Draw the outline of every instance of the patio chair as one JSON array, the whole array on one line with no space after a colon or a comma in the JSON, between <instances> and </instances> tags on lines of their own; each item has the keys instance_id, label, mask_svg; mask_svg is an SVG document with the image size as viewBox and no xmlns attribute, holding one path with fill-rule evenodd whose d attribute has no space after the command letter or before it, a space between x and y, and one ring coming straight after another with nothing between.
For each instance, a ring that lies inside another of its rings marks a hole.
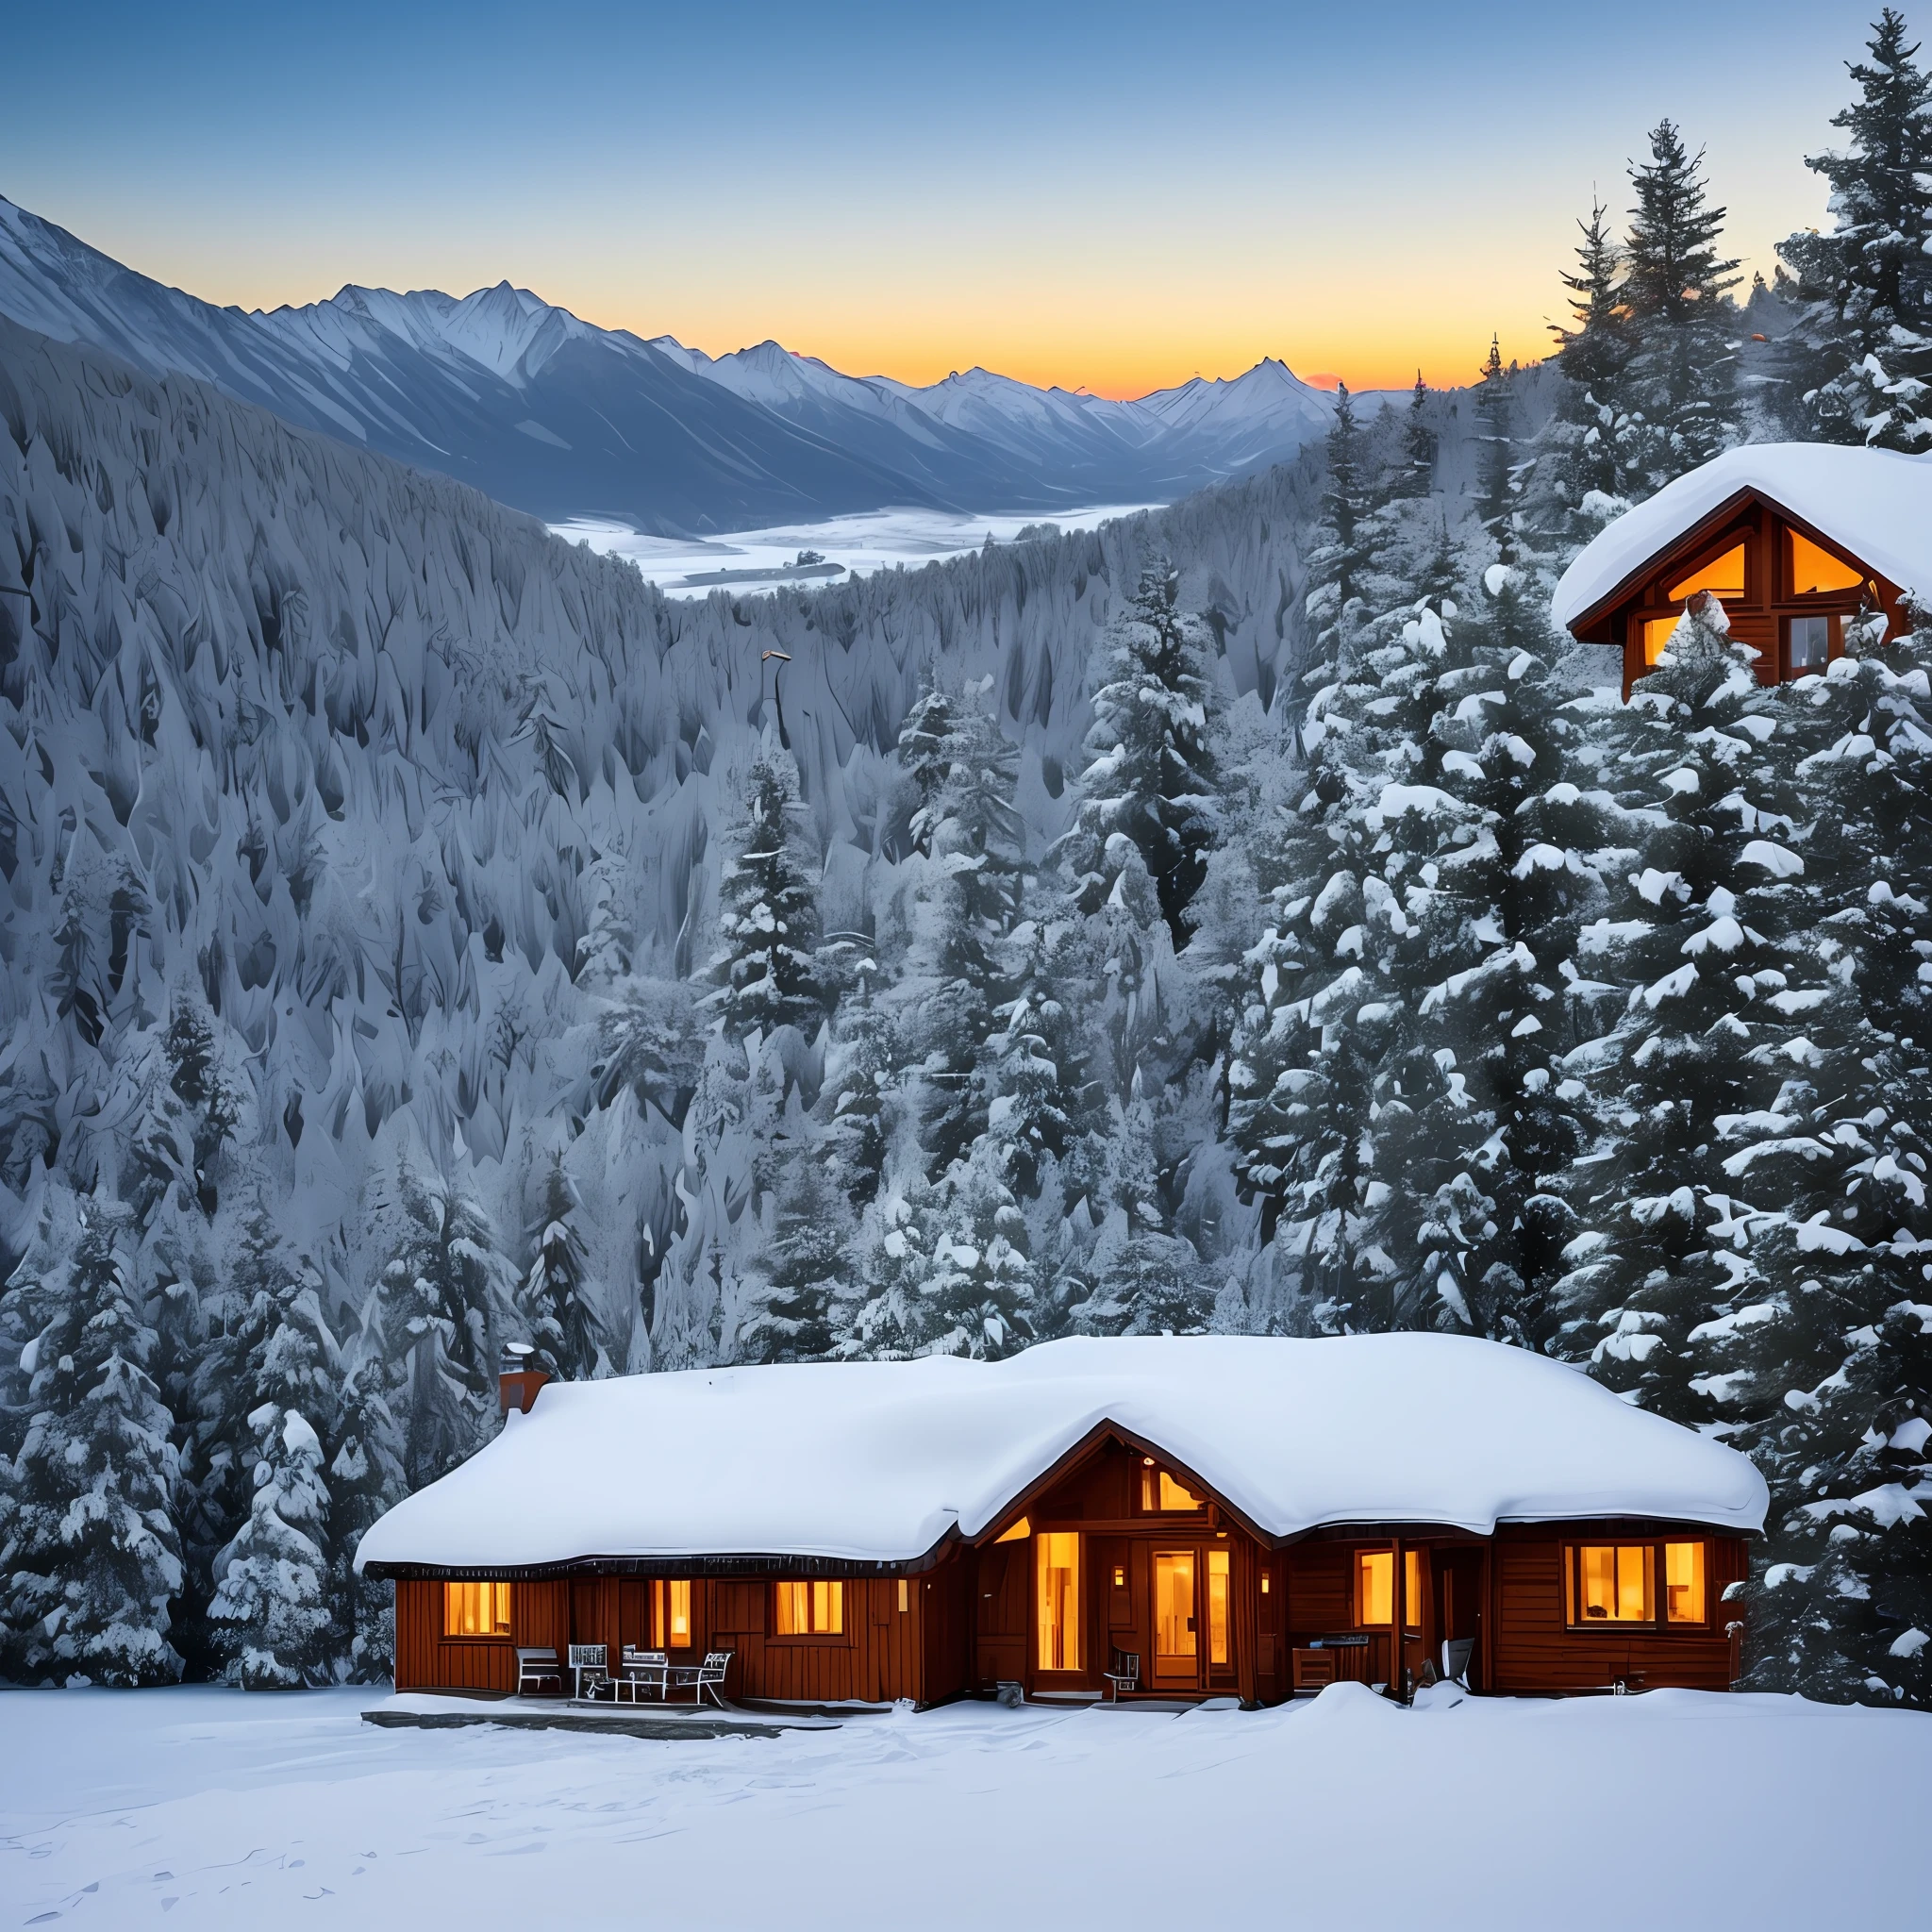
<instances>
[{"instance_id":1,"label":"patio chair","mask_svg":"<svg viewBox=\"0 0 1932 1932\"><path fill-rule=\"evenodd\" d=\"M724 1708L721 1688L725 1680L734 1652L708 1652L700 1666L676 1668L673 1673L673 1681L678 1689L691 1688L694 1692L694 1704L702 1705L708 1688L720 1709Z\"/></svg>"},{"instance_id":2,"label":"patio chair","mask_svg":"<svg viewBox=\"0 0 1932 1932\"><path fill-rule=\"evenodd\" d=\"M627 1687L633 1704L640 1702L640 1691L652 1690L660 1701L667 1700L671 1668L668 1654L663 1651L646 1651L625 1644L622 1649L620 1674L613 1682L613 1699L619 1699Z\"/></svg>"},{"instance_id":3,"label":"patio chair","mask_svg":"<svg viewBox=\"0 0 1932 1932\"><path fill-rule=\"evenodd\" d=\"M608 1645L600 1644L570 1644L568 1658L574 1680L574 1698L580 1701L594 1701L601 1687L608 1686Z\"/></svg>"},{"instance_id":4,"label":"patio chair","mask_svg":"<svg viewBox=\"0 0 1932 1932\"><path fill-rule=\"evenodd\" d=\"M519 1646L516 1650L518 1675L515 1694L522 1695L527 1690L541 1690L546 1683L561 1695L564 1681L555 1648Z\"/></svg>"},{"instance_id":5,"label":"patio chair","mask_svg":"<svg viewBox=\"0 0 1932 1932\"><path fill-rule=\"evenodd\" d=\"M1138 1689L1141 1659L1140 1654L1127 1652L1111 1646L1108 1666L1103 1674L1110 1689L1112 1701L1118 1703L1122 1691L1132 1691Z\"/></svg>"},{"instance_id":6,"label":"patio chair","mask_svg":"<svg viewBox=\"0 0 1932 1932\"><path fill-rule=\"evenodd\" d=\"M1444 1679L1461 1684L1467 1690L1467 1674L1474 1650L1474 1640L1469 1638L1444 1639L1441 1648L1442 1657L1441 1674Z\"/></svg>"}]
</instances>

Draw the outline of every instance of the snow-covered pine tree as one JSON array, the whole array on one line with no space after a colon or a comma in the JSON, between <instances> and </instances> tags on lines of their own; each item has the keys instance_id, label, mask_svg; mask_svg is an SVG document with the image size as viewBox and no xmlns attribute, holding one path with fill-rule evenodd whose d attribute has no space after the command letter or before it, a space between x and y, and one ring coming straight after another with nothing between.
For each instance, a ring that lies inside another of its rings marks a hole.
<instances>
[{"instance_id":1,"label":"snow-covered pine tree","mask_svg":"<svg viewBox=\"0 0 1932 1932\"><path fill-rule=\"evenodd\" d=\"M1203 620L1178 608L1179 575L1162 558L1144 570L1128 610L1109 629L1100 650L1093 724L1086 741L1091 761L1081 774L1079 818L1056 851L1060 862L1078 882L1076 900L1084 912L1098 910L1122 869L1111 841L1120 837L1133 844L1153 882L1176 951L1185 945L1190 930L1185 914L1202 880L1215 834L1217 777L1211 743L1219 708L1213 636Z\"/></svg>"},{"instance_id":2,"label":"snow-covered pine tree","mask_svg":"<svg viewBox=\"0 0 1932 1932\"><path fill-rule=\"evenodd\" d=\"M1018 754L986 707L984 691L974 691L951 701L948 727L936 754L929 802L914 815L911 830L924 855L912 868L908 938L886 1005L893 1020L895 1059L909 1091L928 1175L936 1177L965 1153L985 1125L988 1097L979 1073L1001 991L1001 951L1017 917L1022 887L1024 827L1014 805Z\"/></svg>"},{"instance_id":3,"label":"snow-covered pine tree","mask_svg":"<svg viewBox=\"0 0 1932 1932\"><path fill-rule=\"evenodd\" d=\"M1477 499L1483 526L1505 562L1510 561L1514 551L1515 441L1513 434L1513 411L1508 375L1501 358L1499 337L1493 336L1473 403L1478 426Z\"/></svg>"},{"instance_id":4,"label":"snow-covered pine tree","mask_svg":"<svg viewBox=\"0 0 1932 1932\"><path fill-rule=\"evenodd\" d=\"M1069 1310L1073 1327L1092 1335L1205 1333L1214 1307L1214 1289L1190 1241L1174 1233L1159 1177L1174 1164L1161 1158L1157 1113L1146 1098L1137 1094L1115 1117L1093 1205L1101 1224L1083 1271L1085 1296Z\"/></svg>"},{"instance_id":5,"label":"snow-covered pine tree","mask_svg":"<svg viewBox=\"0 0 1932 1932\"><path fill-rule=\"evenodd\" d=\"M346 1660L346 1675L354 1682L378 1682L392 1676L394 1657L393 1587L363 1577L353 1568L359 1539L384 1512L408 1494L403 1436L386 1397L380 1329L371 1324L353 1339L344 1353L346 1362L327 1466L332 1540L330 1588L336 1641Z\"/></svg>"},{"instance_id":6,"label":"snow-covered pine tree","mask_svg":"<svg viewBox=\"0 0 1932 1932\"><path fill-rule=\"evenodd\" d=\"M1727 210L1709 205L1701 153L1690 154L1675 125L1666 118L1651 133L1649 158L1629 170L1635 197L1624 244L1625 274L1621 290L1629 313L1631 354L1625 372L1634 413L1642 416L1642 430L1633 430L1635 478L1647 492L1714 457L1740 438L1735 308L1728 295L1739 281L1737 261L1718 253Z\"/></svg>"},{"instance_id":7,"label":"snow-covered pine tree","mask_svg":"<svg viewBox=\"0 0 1932 1932\"><path fill-rule=\"evenodd\" d=\"M460 1462L480 1443L494 1407L497 1340L514 1321L510 1304L514 1278L484 1210L458 1177L425 1172L406 1155L397 1161L383 1208L393 1231L393 1249L380 1278L381 1330L390 1349L391 1403L404 1430L404 1466L410 1490L423 1487Z\"/></svg>"},{"instance_id":8,"label":"snow-covered pine tree","mask_svg":"<svg viewBox=\"0 0 1932 1932\"><path fill-rule=\"evenodd\" d=\"M574 1222L580 1205L559 1152L554 1153L541 1179L536 1214L526 1233L531 1257L516 1305L534 1352L530 1365L564 1380L589 1380L604 1367L601 1333L587 1275L588 1249Z\"/></svg>"},{"instance_id":9,"label":"snow-covered pine tree","mask_svg":"<svg viewBox=\"0 0 1932 1932\"><path fill-rule=\"evenodd\" d=\"M172 1607L183 1581L175 1504L177 1461L168 1415L145 1369L155 1344L133 1282L134 1232L118 1206L92 1202L63 1276L40 1284L35 1296L49 1317L31 1345L30 1421L8 1477L0 1557L0 1640L8 1644L9 1674L33 1680L133 1687L178 1680L183 1664L169 1639Z\"/></svg>"},{"instance_id":10,"label":"snow-covered pine tree","mask_svg":"<svg viewBox=\"0 0 1932 1932\"><path fill-rule=\"evenodd\" d=\"M803 835L795 771L788 755L768 744L755 758L745 777L741 817L731 832L732 856L724 865L721 885L720 950L709 963L708 975L716 989L705 1001L734 1039L792 1025L810 1039L824 1019L824 1004L814 961L818 926L814 874Z\"/></svg>"},{"instance_id":11,"label":"snow-covered pine tree","mask_svg":"<svg viewBox=\"0 0 1932 1932\"><path fill-rule=\"evenodd\" d=\"M1404 424L1401 459L1394 485L1394 494L1400 497L1426 497L1432 487L1439 438L1430 422L1429 391L1419 369Z\"/></svg>"},{"instance_id":12,"label":"snow-covered pine tree","mask_svg":"<svg viewBox=\"0 0 1932 1932\"><path fill-rule=\"evenodd\" d=\"M1797 802L1780 736L1781 699L1757 682L1750 653L1730 641L1721 605L1702 593L1691 604L1657 664L1607 724L1607 782L1632 849L1607 858L1607 914L1584 927L1568 995L1585 1012L1604 1012L1607 1031L1569 1053L1565 1062L1593 1124L1593 1141L1563 1184L1584 1229L1566 1248L1569 1272L1557 1285L1563 1352L1589 1357L1598 1377L1644 1406L1690 1425L1720 1420L1710 1389L1700 1380L1692 1332L1753 1298L1760 1274L1748 1247L1757 1211L1724 1124L1768 1113L1803 1058L1803 1019L1828 991L1823 961L1803 941L1802 906L1787 888Z\"/></svg>"},{"instance_id":13,"label":"snow-covered pine tree","mask_svg":"<svg viewBox=\"0 0 1932 1932\"><path fill-rule=\"evenodd\" d=\"M1534 546L1560 570L1641 486L1631 472L1631 405L1625 377L1631 353L1630 320L1621 278L1622 254L1607 225L1607 209L1594 199L1590 217L1580 222L1575 271L1560 276L1568 292L1574 325L1553 327L1558 343L1553 360L1559 378L1553 410L1535 441L1534 459L1525 489L1524 520Z\"/></svg>"},{"instance_id":14,"label":"snow-covered pine tree","mask_svg":"<svg viewBox=\"0 0 1932 1932\"><path fill-rule=\"evenodd\" d=\"M1932 1543L1919 1500L1932 1486L1932 1311L1925 1299L1932 1243L1925 1178L1932 1149L1932 1006L1917 968L1932 948L1932 634L1885 644L1883 621L1847 625L1848 653L1828 673L1781 690L1781 736L1792 740L1801 821L1780 867L1793 906L1791 947L1824 963L1770 1107L1721 1122L1727 1169L1761 1206L1745 1229L1752 1273L1728 1309L1691 1333L1690 1348L1729 1440L1754 1456L1773 1488L1766 1562L1750 1602L1751 1681L1760 1687L1926 1706L1932 1695L1925 1647L1932 1639Z\"/></svg>"},{"instance_id":15,"label":"snow-covered pine tree","mask_svg":"<svg viewBox=\"0 0 1932 1932\"><path fill-rule=\"evenodd\" d=\"M276 1319L251 1377L260 1400L247 1418L254 1438L248 1518L214 1564L218 1587L208 1615L227 1658L226 1676L246 1689L284 1689L330 1682L349 1661L337 1621L332 1584L330 1499L324 1474L325 1451L321 1432L333 1423L340 1354L319 1302L320 1278L311 1272L288 1281L276 1300Z\"/></svg>"},{"instance_id":16,"label":"snow-covered pine tree","mask_svg":"<svg viewBox=\"0 0 1932 1932\"><path fill-rule=\"evenodd\" d=\"M1886 7L1873 28L1868 60L1849 64L1859 96L1831 119L1849 137L1844 149L1807 157L1807 165L1829 181L1833 229L1799 231L1780 244L1780 293L1794 312L1783 348L1795 427L1807 438L1921 452L1932 446L1932 74L1921 65L1903 15Z\"/></svg>"},{"instance_id":17,"label":"snow-covered pine tree","mask_svg":"<svg viewBox=\"0 0 1932 1932\"><path fill-rule=\"evenodd\" d=\"M751 1303L737 1330L737 1354L741 1359L761 1362L792 1362L824 1359L834 1350L837 1304L857 1298L850 1278L855 1220L851 1205L835 1182L833 1165L804 1132L794 1141L778 1140L766 1160L764 1179L773 1193L772 1230L747 1291Z\"/></svg>"}]
</instances>

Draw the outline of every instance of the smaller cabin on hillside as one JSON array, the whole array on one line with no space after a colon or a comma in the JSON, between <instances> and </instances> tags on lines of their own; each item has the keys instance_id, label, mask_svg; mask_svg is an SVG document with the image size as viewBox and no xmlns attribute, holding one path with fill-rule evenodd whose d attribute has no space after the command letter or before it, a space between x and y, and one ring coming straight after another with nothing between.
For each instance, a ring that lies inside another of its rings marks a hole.
<instances>
[{"instance_id":1,"label":"smaller cabin on hillside","mask_svg":"<svg viewBox=\"0 0 1932 1932\"><path fill-rule=\"evenodd\" d=\"M1624 655L1624 695L1657 661L1690 600L1702 591L1722 603L1733 639L1756 652L1759 681L1772 684L1823 673L1843 650L1845 625L1866 605L1882 613L1890 636L1908 630L1913 600L1932 600L1932 458L1830 444L1757 444L1739 447L1683 475L1610 524L1577 556L1557 588L1552 616L1580 641L1618 646Z\"/></svg>"},{"instance_id":2,"label":"smaller cabin on hillside","mask_svg":"<svg viewBox=\"0 0 1932 1932\"><path fill-rule=\"evenodd\" d=\"M1015 1684L1039 1700L1230 1697L1269 1705L1349 1678L1398 1696L1441 1674L1480 1691L1547 1693L1667 1686L1724 1690L1737 1675L1741 1608L1732 1597L1768 1504L1762 1476L1735 1450L1628 1406L1574 1367L1474 1339L1401 1334L1309 1340L1209 1337L1061 1340L995 1363L955 1359L730 1368L560 1385L506 1376L504 1432L463 1466L390 1510L362 1539L357 1567L396 1584L396 1688L510 1691L520 1646L630 1645L679 1658L729 1651L728 1696L774 1701L938 1701Z\"/></svg>"}]
</instances>

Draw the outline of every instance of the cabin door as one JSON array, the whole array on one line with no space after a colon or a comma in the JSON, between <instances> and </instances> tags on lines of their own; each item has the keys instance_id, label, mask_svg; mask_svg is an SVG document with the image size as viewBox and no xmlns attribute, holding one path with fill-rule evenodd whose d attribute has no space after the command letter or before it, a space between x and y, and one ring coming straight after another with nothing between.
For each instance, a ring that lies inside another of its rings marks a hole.
<instances>
[{"instance_id":1,"label":"cabin door","mask_svg":"<svg viewBox=\"0 0 1932 1932\"><path fill-rule=\"evenodd\" d=\"M1154 1634L1152 1681L1156 1688L1196 1690L1200 1682L1201 1623L1199 1584L1202 1571L1201 1553L1197 1549L1158 1550L1153 1555Z\"/></svg>"}]
</instances>

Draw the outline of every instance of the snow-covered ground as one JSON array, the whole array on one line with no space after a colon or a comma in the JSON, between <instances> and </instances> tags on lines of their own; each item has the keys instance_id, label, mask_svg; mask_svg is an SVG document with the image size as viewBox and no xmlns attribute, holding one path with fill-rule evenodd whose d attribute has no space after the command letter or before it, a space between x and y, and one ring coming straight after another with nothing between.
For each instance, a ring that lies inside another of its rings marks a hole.
<instances>
[{"instance_id":1,"label":"snow-covered ground","mask_svg":"<svg viewBox=\"0 0 1932 1932\"><path fill-rule=\"evenodd\" d=\"M222 1690L17 1692L0 1698L0 1925L463 1926L974 1926L1013 1920L1060 1929L1298 1924L1359 1928L1698 1925L1903 1927L1923 1922L1923 1794L1932 1768L1932 1719L1770 1698L1675 1692L1560 1703L1464 1700L1399 1711L1357 1686L1337 1686L1311 1705L1267 1712L1008 1709L981 1704L857 1718L836 1731L675 1743L555 1733L384 1730L359 1723L368 1690L250 1697Z\"/></svg>"},{"instance_id":2,"label":"snow-covered ground","mask_svg":"<svg viewBox=\"0 0 1932 1932\"><path fill-rule=\"evenodd\" d=\"M891 508L824 521L733 533L709 540L661 538L639 534L625 525L580 520L552 526L569 541L587 541L593 550L631 558L647 579L673 595L703 596L721 587L744 595L775 587L777 581L843 581L843 575L805 578L789 574L801 551L821 553L825 561L858 576L900 565L914 568L982 547L990 535L996 542L1011 541L1028 525L1052 524L1063 531L1081 530L1155 506L1109 505L1058 511L972 516L934 509ZM714 573L786 573L762 584L741 579L720 585Z\"/></svg>"}]
</instances>

